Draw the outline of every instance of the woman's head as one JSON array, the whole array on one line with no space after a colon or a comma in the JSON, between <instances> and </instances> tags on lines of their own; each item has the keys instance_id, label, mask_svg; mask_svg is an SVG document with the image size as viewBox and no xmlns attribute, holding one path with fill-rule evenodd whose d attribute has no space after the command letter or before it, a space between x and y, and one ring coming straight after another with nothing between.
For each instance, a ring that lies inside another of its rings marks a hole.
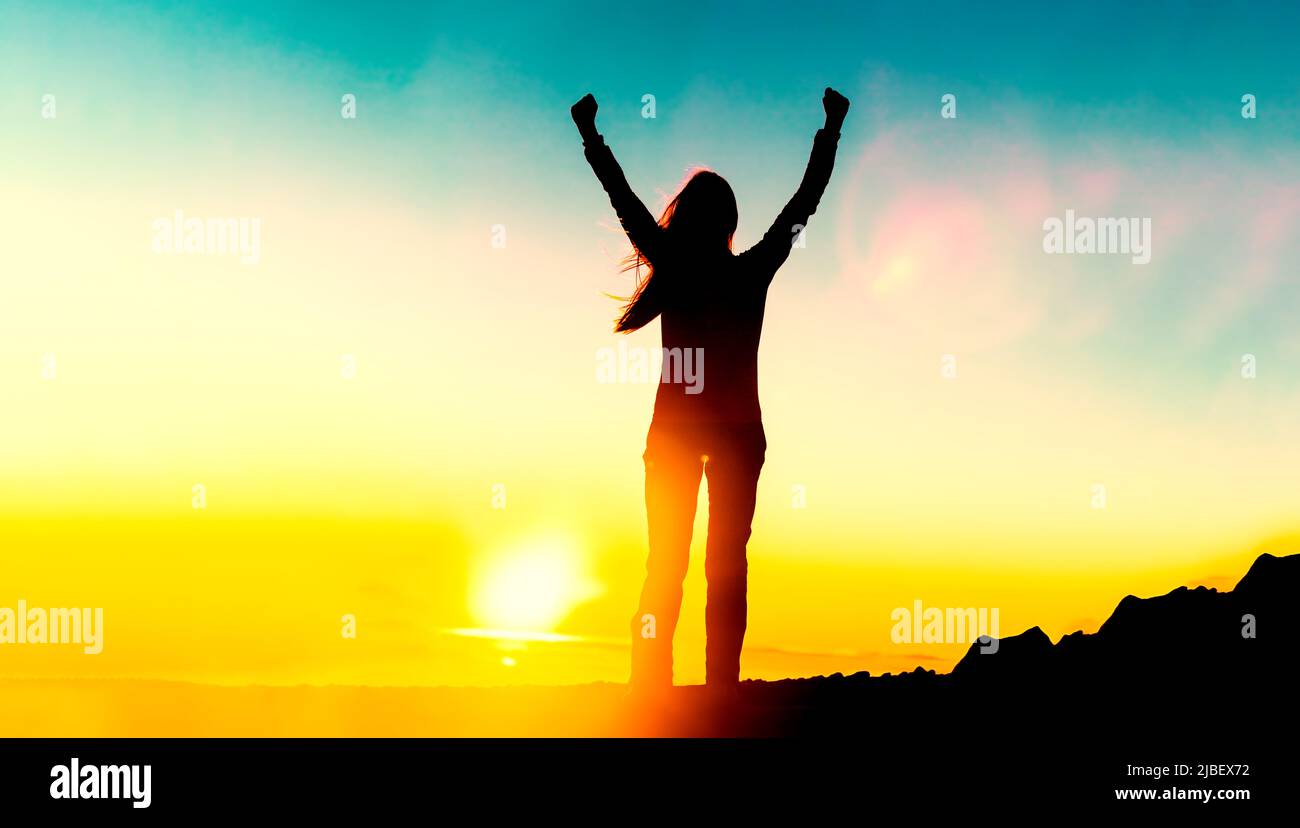
<instances>
[{"instance_id":1,"label":"woman's head","mask_svg":"<svg viewBox=\"0 0 1300 828\"><path fill-rule=\"evenodd\" d=\"M706 253L715 250L730 249L738 221L738 210L734 193L725 179L717 173L707 169L697 169L691 173L684 184L666 208L659 222L666 231L671 244L685 244Z\"/></svg>"},{"instance_id":2,"label":"woman's head","mask_svg":"<svg viewBox=\"0 0 1300 828\"><path fill-rule=\"evenodd\" d=\"M691 172L677 193L669 202L658 221L664 232L665 245L674 255L686 259L699 258L730 251L738 220L738 208L734 193L725 179L711 170L700 168ZM642 264L648 265L647 277L628 300L614 329L619 332L631 332L649 323L665 309L667 292L663 277L655 278L658 268L638 250L626 259L625 270L634 270L639 274Z\"/></svg>"}]
</instances>

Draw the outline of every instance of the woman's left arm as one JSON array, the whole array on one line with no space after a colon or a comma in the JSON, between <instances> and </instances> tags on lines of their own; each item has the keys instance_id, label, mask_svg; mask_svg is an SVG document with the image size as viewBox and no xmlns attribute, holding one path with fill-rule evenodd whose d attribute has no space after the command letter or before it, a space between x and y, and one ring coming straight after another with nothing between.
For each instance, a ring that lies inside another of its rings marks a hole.
<instances>
[{"instance_id":1,"label":"woman's left arm","mask_svg":"<svg viewBox=\"0 0 1300 828\"><path fill-rule=\"evenodd\" d=\"M806 227L808 221L815 211L832 174L840 131L849 106L849 101L829 86L825 91L823 101L826 116L825 125L816 133L810 157L802 180L796 192L758 243L745 254L760 261L770 277L787 260L792 246Z\"/></svg>"}]
</instances>

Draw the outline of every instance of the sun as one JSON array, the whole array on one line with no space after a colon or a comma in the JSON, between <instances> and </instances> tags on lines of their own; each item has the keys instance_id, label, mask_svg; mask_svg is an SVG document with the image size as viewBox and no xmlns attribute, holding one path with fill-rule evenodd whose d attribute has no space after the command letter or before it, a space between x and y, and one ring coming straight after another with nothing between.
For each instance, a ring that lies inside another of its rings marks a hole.
<instances>
[{"instance_id":1,"label":"sun","mask_svg":"<svg viewBox=\"0 0 1300 828\"><path fill-rule=\"evenodd\" d=\"M499 630L544 632L553 630L574 607L599 595L602 590L588 573L588 562L575 543L566 538L547 538L528 542L485 557L475 571L470 591L470 610L479 626Z\"/></svg>"}]
</instances>

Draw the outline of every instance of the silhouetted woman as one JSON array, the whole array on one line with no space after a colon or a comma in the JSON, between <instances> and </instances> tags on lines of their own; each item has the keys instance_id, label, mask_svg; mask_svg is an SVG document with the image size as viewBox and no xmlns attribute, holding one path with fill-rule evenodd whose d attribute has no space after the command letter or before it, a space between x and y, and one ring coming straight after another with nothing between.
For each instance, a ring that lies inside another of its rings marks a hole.
<instances>
[{"instance_id":1,"label":"silhouetted woman","mask_svg":"<svg viewBox=\"0 0 1300 828\"><path fill-rule=\"evenodd\" d=\"M738 255L731 250L739 215L734 194L725 179L708 169L694 172L656 221L633 191L595 125L597 102L589 93L570 109L583 140L586 158L602 184L634 248L628 268L648 268L617 322L615 331L633 332L661 316L663 368L644 454L646 503L649 531L647 572L637 612L632 620L632 690L662 690L672 685L672 641L679 614L701 473L708 477L709 519L706 552L706 684L729 695L739 681L740 654L746 625L747 545L755 506L757 482L767 449L757 390L757 359L767 289L818 204L831 175L840 129L850 102L829 87L824 93L825 126L816 133L809 162L798 190L756 246ZM685 382L684 360L693 360L693 381Z\"/></svg>"}]
</instances>

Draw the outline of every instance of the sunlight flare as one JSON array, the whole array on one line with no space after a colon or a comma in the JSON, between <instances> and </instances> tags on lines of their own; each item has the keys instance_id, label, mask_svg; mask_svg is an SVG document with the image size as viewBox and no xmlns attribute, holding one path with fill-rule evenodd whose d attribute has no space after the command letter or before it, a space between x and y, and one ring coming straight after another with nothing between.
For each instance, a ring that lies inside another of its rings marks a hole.
<instances>
[{"instance_id":1,"label":"sunlight flare","mask_svg":"<svg viewBox=\"0 0 1300 828\"><path fill-rule=\"evenodd\" d=\"M501 638L503 633L546 633L551 631L577 606L602 594L604 589L589 575L587 557L570 538L546 538L525 543L486 557L474 574L470 592L470 609L476 621L483 627L496 631Z\"/></svg>"}]
</instances>

